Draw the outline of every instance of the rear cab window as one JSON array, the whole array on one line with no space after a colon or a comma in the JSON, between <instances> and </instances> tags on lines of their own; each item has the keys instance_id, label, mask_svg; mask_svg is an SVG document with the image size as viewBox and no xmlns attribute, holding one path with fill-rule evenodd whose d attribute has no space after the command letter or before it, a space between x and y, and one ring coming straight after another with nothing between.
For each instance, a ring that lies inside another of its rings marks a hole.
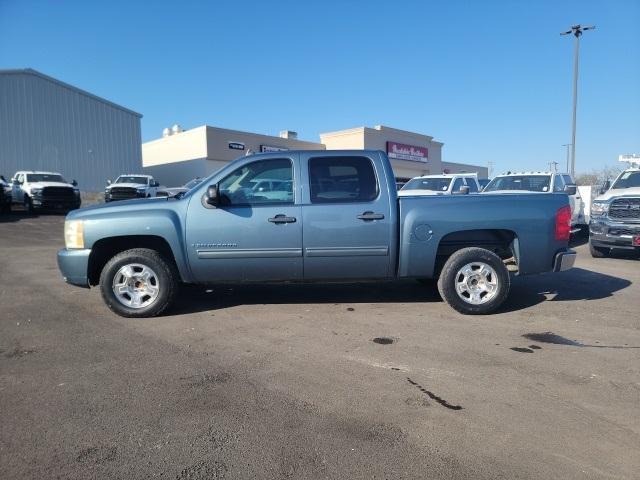
<instances>
[{"instance_id":1,"label":"rear cab window","mask_svg":"<svg viewBox=\"0 0 640 480\"><path fill-rule=\"evenodd\" d=\"M352 156L346 157L333 156L329 157L310 157L308 166L309 170L310 198L312 204L329 203L359 203L370 202L376 199L379 193L379 185L372 162L369 158Z\"/></svg>"}]
</instances>

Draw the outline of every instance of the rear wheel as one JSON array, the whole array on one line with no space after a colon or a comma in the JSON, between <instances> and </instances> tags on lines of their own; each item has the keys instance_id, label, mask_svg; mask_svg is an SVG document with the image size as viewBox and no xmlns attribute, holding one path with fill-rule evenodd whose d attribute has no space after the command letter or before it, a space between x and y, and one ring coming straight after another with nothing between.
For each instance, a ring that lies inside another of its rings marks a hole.
<instances>
[{"instance_id":1,"label":"rear wheel","mask_svg":"<svg viewBox=\"0 0 640 480\"><path fill-rule=\"evenodd\" d=\"M606 247L602 247L594 246L590 241L589 246L590 253L593 258L605 258L610 256L611 250L610 248Z\"/></svg>"},{"instance_id":2,"label":"rear wheel","mask_svg":"<svg viewBox=\"0 0 640 480\"><path fill-rule=\"evenodd\" d=\"M462 314L487 314L496 310L504 301L508 295L510 287L510 278L509 273L503 261L494 253L483 248L471 247L456 251L445 263L438 281L438 289L444 300L453 308Z\"/></svg>"},{"instance_id":3,"label":"rear wheel","mask_svg":"<svg viewBox=\"0 0 640 480\"><path fill-rule=\"evenodd\" d=\"M155 250L140 248L125 251L118 254L109 260L103 269L100 278L100 287L103 299L108 307L117 314L124 317L139 318L158 316L174 301L178 288L178 274L173 264L167 261Z\"/></svg>"}]
</instances>

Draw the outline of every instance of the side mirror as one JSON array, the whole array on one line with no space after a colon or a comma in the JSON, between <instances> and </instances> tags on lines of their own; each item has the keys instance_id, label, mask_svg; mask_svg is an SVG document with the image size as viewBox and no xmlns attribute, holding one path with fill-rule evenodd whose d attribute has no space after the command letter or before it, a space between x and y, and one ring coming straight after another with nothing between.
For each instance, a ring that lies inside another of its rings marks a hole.
<instances>
[{"instance_id":1,"label":"side mirror","mask_svg":"<svg viewBox=\"0 0 640 480\"><path fill-rule=\"evenodd\" d=\"M565 185L564 190L565 193L570 196L575 195L577 191L577 187L575 184L571 184L569 185Z\"/></svg>"},{"instance_id":2,"label":"side mirror","mask_svg":"<svg viewBox=\"0 0 640 480\"><path fill-rule=\"evenodd\" d=\"M109 178L106 183L108 184L106 185L111 185L112 182Z\"/></svg>"},{"instance_id":3,"label":"side mirror","mask_svg":"<svg viewBox=\"0 0 640 480\"><path fill-rule=\"evenodd\" d=\"M599 191L600 194L604 194L610 188L611 184L610 180L606 180L601 187Z\"/></svg>"},{"instance_id":4,"label":"side mirror","mask_svg":"<svg viewBox=\"0 0 640 480\"><path fill-rule=\"evenodd\" d=\"M73 179L71 183L75 188L78 184L78 183L74 178L74 181Z\"/></svg>"},{"instance_id":5,"label":"side mirror","mask_svg":"<svg viewBox=\"0 0 640 480\"><path fill-rule=\"evenodd\" d=\"M461 186L458 192L454 192L454 194L462 195L466 195L469 194L470 190L469 186L464 185L462 186Z\"/></svg>"},{"instance_id":6,"label":"side mirror","mask_svg":"<svg viewBox=\"0 0 640 480\"><path fill-rule=\"evenodd\" d=\"M19 185L22 183L19 180L14 178L13 180L12 178L12 184L15 185Z\"/></svg>"},{"instance_id":7,"label":"side mirror","mask_svg":"<svg viewBox=\"0 0 640 480\"><path fill-rule=\"evenodd\" d=\"M210 206L215 207L219 205L219 188L217 184L208 186L205 196L205 200L206 204Z\"/></svg>"},{"instance_id":8,"label":"side mirror","mask_svg":"<svg viewBox=\"0 0 640 480\"><path fill-rule=\"evenodd\" d=\"M160 185L158 181L153 181L151 185L153 187L159 187Z\"/></svg>"}]
</instances>

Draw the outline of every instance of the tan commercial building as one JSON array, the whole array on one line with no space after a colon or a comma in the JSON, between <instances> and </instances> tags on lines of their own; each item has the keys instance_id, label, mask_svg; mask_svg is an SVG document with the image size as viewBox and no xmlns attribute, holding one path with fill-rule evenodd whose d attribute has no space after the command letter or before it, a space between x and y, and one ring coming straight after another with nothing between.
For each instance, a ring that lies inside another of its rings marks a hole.
<instances>
[{"instance_id":1,"label":"tan commercial building","mask_svg":"<svg viewBox=\"0 0 640 480\"><path fill-rule=\"evenodd\" d=\"M177 125L170 129L165 129L162 138L142 144L143 166L146 172L153 175L162 184L172 186L180 185L197 176L206 176L238 157L249 153L290 150L304 150L369 149L385 151L389 157L397 180L403 182L418 175L447 173L476 172L480 178L487 178L488 168L442 161L442 144L429 136L383 126L361 127L320 134L321 143L298 140L296 132L284 131L278 136L272 136L206 126L184 131Z\"/></svg>"}]
</instances>

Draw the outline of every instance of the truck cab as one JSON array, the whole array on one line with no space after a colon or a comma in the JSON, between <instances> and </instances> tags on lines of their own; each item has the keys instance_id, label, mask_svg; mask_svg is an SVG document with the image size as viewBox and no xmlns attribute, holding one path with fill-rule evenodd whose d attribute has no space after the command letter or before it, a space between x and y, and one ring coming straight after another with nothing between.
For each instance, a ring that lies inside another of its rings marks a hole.
<instances>
[{"instance_id":1,"label":"truck cab","mask_svg":"<svg viewBox=\"0 0 640 480\"><path fill-rule=\"evenodd\" d=\"M152 176L143 174L128 174L124 175L120 175L114 182L108 181L104 194L105 202L138 198L146 198L155 197L159 184Z\"/></svg>"},{"instance_id":2,"label":"truck cab","mask_svg":"<svg viewBox=\"0 0 640 480\"><path fill-rule=\"evenodd\" d=\"M425 175L413 178L402 187L398 192L398 196L427 195L454 195L468 193L477 193L481 190L476 173L462 173L458 174Z\"/></svg>"},{"instance_id":3,"label":"truck cab","mask_svg":"<svg viewBox=\"0 0 640 480\"><path fill-rule=\"evenodd\" d=\"M17 171L11 180L12 196L12 203L24 205L26 211L31 212L37 209L51 209L70 210L79 208L81 204L80 192L76 181L67 182L60 173L41 171Z\"/></svg>"},{"instance_id":4,"label":"truck cab","mask_svg":"<svg viewBox=\"0 0 640 480\"><path fill-rule=\"evenodd\" d=\"M620 173L613 182L607 181L600 190L600 195L592 202L589 229L589 242L591 255L596 258L609 256L612 248L631 250L640 253L640 158L633 157L629 167Z\"/></svg>"}]
</instances>

